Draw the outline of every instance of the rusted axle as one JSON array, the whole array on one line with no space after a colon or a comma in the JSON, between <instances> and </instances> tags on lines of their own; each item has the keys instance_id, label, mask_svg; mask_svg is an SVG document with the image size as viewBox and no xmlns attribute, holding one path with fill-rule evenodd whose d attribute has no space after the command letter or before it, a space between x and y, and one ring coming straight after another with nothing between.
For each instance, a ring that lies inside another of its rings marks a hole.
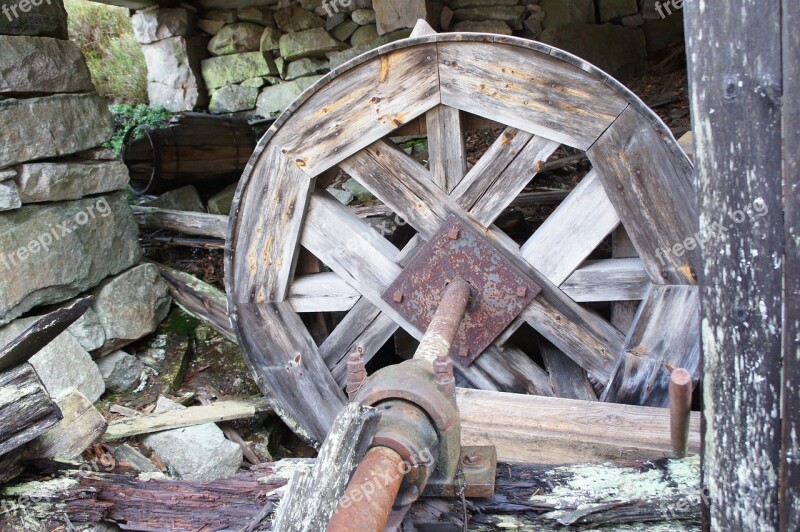
<instances>
[{"instance_id":1,"label":"rusted axle","mask_svg":"<svg viewBox=\"0 0 800 532\"><path fill-rule=\"evenodd\" d=\"M688 451L688 442L692 397L692 375L685 369L679 368L672 371L669 386L670 408L671 440L673 451L677 458L684 458Z\"/></svg>"},{"instance_id":2,"label":"rusted axle","mask_svg":"<svg viewBox=\"0 0 800 532\"><path fill-rule=\"evenodd\" d=\"M432 363L440 356L447 356L455 339L469 303L471 295L470 285L460 277L456 276L444 289L438 308L413 358L428 361Z\"/></svg>"}]
</instances>

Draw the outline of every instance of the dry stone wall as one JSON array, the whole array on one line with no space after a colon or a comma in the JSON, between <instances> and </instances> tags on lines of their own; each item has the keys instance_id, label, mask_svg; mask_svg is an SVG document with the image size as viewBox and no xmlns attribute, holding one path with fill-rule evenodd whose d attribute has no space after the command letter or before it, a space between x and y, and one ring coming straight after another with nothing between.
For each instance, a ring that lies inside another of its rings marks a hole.
<instances>
[{"instance_id":1,"label":"dry stone wall","mask_svg":"<svg viewBox=\"0 0 800 532\"><path fill-rule=\"evenodd\" d=\"M625 81L640 71L647 56L657 54L682 40L682 19L680 10L665 10L659 0L299 0L244 0L237 2L205 0L178 8L151 8L133 15L134 27L147 59L151 102L175 111L207 108L213 114L238 114L251 118L275 118L300 94L324 74L365 51L408 36L417 19L425 19L438 31L482 32L516 36L541 41L573 52Z\"/></svg>"}]
</instances>

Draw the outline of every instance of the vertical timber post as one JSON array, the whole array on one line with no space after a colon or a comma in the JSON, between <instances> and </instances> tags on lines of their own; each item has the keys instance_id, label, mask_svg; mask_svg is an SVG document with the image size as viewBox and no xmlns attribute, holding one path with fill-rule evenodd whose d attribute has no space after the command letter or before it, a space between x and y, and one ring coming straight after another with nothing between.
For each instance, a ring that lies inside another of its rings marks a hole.
<instances>
[{"instance_id":1,"label":"vertical timber post","mask_svg":"<svg viewBox=\"0 0 800 532\"><path fill-rule=\"evenodd\" d=\"M781 421L784 301L783 290L785 232L783 208L781 92L782 88L781 17L796 17L796 12L782 12L781 0L730 0L723 2L688 1L684 5L701 232L708 237L703 247L702 327L704 359L704 483L709 491L710 530L777 530L779 526L779 480L782 428ZM783 29L796 31L785 18Z\"/></svg>"}]
</instances>

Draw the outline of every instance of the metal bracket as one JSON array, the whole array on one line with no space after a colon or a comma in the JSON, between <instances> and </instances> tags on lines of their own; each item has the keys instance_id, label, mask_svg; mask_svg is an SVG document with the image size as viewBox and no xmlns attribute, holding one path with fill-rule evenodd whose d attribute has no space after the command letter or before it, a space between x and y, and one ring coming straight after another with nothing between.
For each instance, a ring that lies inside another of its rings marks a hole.
<instances>
[{"instance_id":1,"label":"metal bracket","mask_svg":"<svg viewBox=\"0 0 800 532\"><path fill-rule=\"evenodd\" d=\"M426 330L439 305L442 292L450 280L457 276L462 277L472 288L471 302L450 353L455 362L468 367L518 316L541 290L527 275L486 241L486 237L453 215L446 220L440 229L419 252L383 295L382 299L420 330Z\"/></svg>"},{"instance_id":2,"label":"metal bracket","mask_svg":"<svg viewBox=\"0 0 800 532\"><path fill-rule=\"evenodd\" d=\"M464 446L461 450L461 470L463 477L464 498L488 498L494 496L497 464L497 455L495 446ZM430 478L422 495L424 497L460 497L461 483L458 479L446 479L435 474Z\"/></svg>"}]
</instances>

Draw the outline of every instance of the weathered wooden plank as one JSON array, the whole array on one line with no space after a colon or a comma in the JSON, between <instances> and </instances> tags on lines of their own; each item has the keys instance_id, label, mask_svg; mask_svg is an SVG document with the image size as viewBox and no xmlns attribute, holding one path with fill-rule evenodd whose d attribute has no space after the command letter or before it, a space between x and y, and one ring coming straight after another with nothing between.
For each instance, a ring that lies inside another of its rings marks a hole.
<instances>
[{"instance_id":1,"label":"weathered wooden plank","mask_svg":"<svg viewBox=\"0 0 800 532\"><path fill-rule=\"evenodd\" d=\"M556 285L562 284L611 232L619 224L620 218L610 201L596 172L591 171L578 185L561 205L553 212L521 248L522 256Z\"/></svg>"},{"instance_id":2,"label":"weathered wooden plank","mask_svg":"<svg viewBox=\"0 0 800 532\"><path fill-rule=\"evenodd\" d=\"M606 259L594 261L587 261L570 275L568 279L560 285L560 289L576 302L582 303L608 301L632 301L637 302L644 299L648 294L651 283L640 259Z\"/></svg>"},{"instance_id":3,"label":"weathered wooden plank","mask_svg":"<svg viewBox=\"0 0 800 532\"><path fill-rule=\"evenodd\" d=\"M332 272L321 273L296 276L289 290L289 301L296 312L325 312L348 311L353 307L360 297L359 293L336 274Z\"/></svg>"},{"instance_id":4,"label":"weathered wooden plank","mask_svg":"<svg viewBox=\"0 0 800 532\"><path fill-rule=\"evenodd\" d=\"M627 106L627 102L611 88L600 83L596 77L563 61L537 51L495 43L477 42L440 42L438 46L442 103L580 149L587 150Z\"/></svg>"},{"instance_id":5,"label":"weathered wooden plank","mask_svg":"<svg viewBox=\"0 0 800 532\"><path fill-rule=\"evenodd\" d=\"M251 418L257 414L270 411L268 399L257 398L250 400L233 400L221 401L208 405L194 406L183 409L162 412L119 419L109 424L103 435L103 441L111 441L126 438L132 436L204 424Z\"/></svg>"},{"instance_id":6,"label":"weathered wooden plank","mask_svg":"<svg viewBox=\"0 0 800 532\"><path fill-rule=\"evenodd\" d=\"M639 306L639 302L635 299L644 299L642 298L631 298L631 300L612 303L611 312L611 323L621 331L626 334L632 327L634 318ZM612 257L616 259L629 258L638 258L638 253L623 226L619 225L612 235ZM648 281L645 286L649 285Z\"/></svg>"},{"instance_id":7,"label":"weathered wooden plank","mask_svg":"<svg viewBox=\"0 0 800 532\"><path fill-rule=\"evenodd\" d=\"M784 282L787 272L782 269L786 240L785 227L782 198L797 205L796 189L784 188L782 173L782 131L797 131L793 115L781 117L781 103L797 106L792 84L781 87L782 71L781 61L782 35L787 41L796 39L797 2L767 1L756 3L734 0L722 3L685 2L685 15L691 100L692 106L701 229L712 232L702 252L702 320L703 326L705 437L704 485L709 489L711 530L779 530L779 501L778 466L780 459L781 412L780 398L783 336ZM732 225L733 215L750 207L757 207L760 215ZM709 226L713 221L729 227L724 234ZM792 148L783 157L797 157ZM796 69L796 59L784 66ZM796 406L797 396L789 400Z\"/></svg>"},{"instance_id":8,"label":"weathered wooden plank","mask_svg":"<svg viewBox=\"0 0 800 532\"><path fill-rule=\"evenodd\" d=\"M635 246L653 283L696 284L700 265L700 245L707 237L699 232L695 192L689 174L684 171L682 165L687 162L681 151L683 161L677 160L676 152L664 144L673 140L663 138L640 112L631 107L627 109L587 152L609 198Z\"/></svg>"},{"instance_id":9,"label":"weathered wooden plank","mask_svg":"<svg viewBox=\"0 0 800 532\"><path fill-rule=\"evenodd\" d=\"M281 500L273 527L277 530L290 530L300 532L316 532L325 529L336 511L339 499L344 492L352 473L364 455L376 431L380 415L374 408L363 406L357 403L351 403L346 406L335 420L330 434L322 445L312 471L296 471L287 493Z\"/></svg>"},{"instance_id":10,"label":"weathered wooden plank","mask_svg":"<svg viewBox=\"0 0 800 532\"><path fill-rule=\"evenodd\" d=\"M506 344L500 348L495 344L488 347L469 367L465 368L457 365L456 370L478 389L545 396L554 396L554 390L546 372L525 353L514 345Z\"/></svg>"},{"instance_id":11,"label":"weathered wooden plank","mask_svg":"<svg viewBox=\"0 0 800 532\"><path fill-rule=\"evenodd\" d=\"M270 398L272 408L295 433L313 445L318 445L325 439L336 416L346 401L343 394L329 372L305 326L288 302L271 304L237 304L234 321L242 347L249 355L246 359L252 375L264 395ZM247 335L241 334L241 330L248 330Z\"/></svg>"},{"instance_id":12,"label":"weathered wooden plank","mask_svg":"<svg viewBox=\"0 0 800 532\"><path fill-rule=\"evenodd\" d=\"M32 366L26 363L1 373L0 374L0 456L21 446L39 436L60 421L62 417L59 407L50 397Z\"/></svg>"},{"instance_id":13,"label":"weathered wooden plank","mask_svg":"<svg viewBox=\"0 0 800 532\"><path fill-rule=\"evenodd\" d=\"M699 380L701 368L700 351L700 297L698 288L690 286L672 286L654 285L648 297L642 304L634 320L634 325L626 340L623 355L612 379L605 388L602 399L608 402L663 407L667 407L669 403L668 387L671 370L677 368L684 368L690 373L695 381Z\"/></svg>"},{"instance_id":14,"label":"weathered wooden plank","mask_svg":"<svg viewBox=\"0 0 800 532\"><path fill-rule=\"evenodd\" d=\"M334 82L322 86L295 110L291 120L282 125L278 141L284 154L307 174L314 176L335 165L401 126L431 109L440 103L436 44L424 44L410 48L394 50L380 55L377 60L370 61L340 74Z\"/></svg>"},{"instance_id":15,"label":"weathered wooden plank","mask_svg":"<svg viewBox=\"0 0 800 532\"><path fill-rule=\"evenodd\" d=\"M226 216L166 209L133 205L132 209L137 223L141 228L156 230L169 230L188 235L208 236L222 239L226 238L228 220Z\"/></svg>"},{"instance_id":16,"label":"weathered wooden plank","mask_svg":"<svg viewBox=\"0 0 800 532\"><path fill-rule=\"evenodd\" d=\"M585 371L549 342L540 337L539 346L544 362L548 374L556 397L589 401L597 401L597 397L591 384L588 380Z\"/></svg>"},{"instance_id":17,"label":"weathered wooden plank","mask_svg":"<svg viewBox=\"0 0 800 532\"><path fill-rule=\"evenodd\" d=\"M450 193L467 174L467 161L464 134L460 110L440 105L427 112L426 116L428 139L429 163L430 172L435 183L446 192Z\"/></svg>"},{"instance_id":18,"label":"weathered wooden plank","mask_svg":"<svg viewBox=\"0 0 800 532\"><path fill-rule=\"evenodd\" d=\"M236 242L237 250L230 275L234 279L231 297L237 302L259 303L285 301L300 249L297 245L310 192L314 185L314 180L309 178L273 145L259 156L260 164L256 165L243 193L245 210L237 214L237 224L231 235L230 242Z\"/></svg>"},{"instance_id":19,"label":"weathered wooden plank","mask_svg":"<svg viewBox=\"0 0 800 532\"><path fill-rule=\"evenodd\" d=\"M59 423L30 444L32 455L39 458L56 458L64 460L77 460L85 450L100 440L108 425L103 416L81 392L74 391L57 402L64 418Z\"/></svg>"},{"instance_id":20,"label":"weathered wooden plank","mask_svg":"<svg viewBox=\"0 0 800 532\"><path fill-rule=\"evenodd\" d=\"M504 127L504 125L489 119L466 113L462 115L462 127L464 131L468 131L489 130ZM410 121L391 133L390 138L413 136L422 136L427 135L427 122L424 116Z\"/></svg>"},{"instance_id":21,"label":"weathered wooden plank","mask_svg":"<svg viewBox=\"0 0 800 532\"><path fill-rule=\"evenodd\" d=\"M457 396L462 425L462 444L467 445L496 445L499 460L514 462L545 463L560 464L625 459L651 459L671 456L669 410L665 409L527 395L510 394L477 390L457 389ZM690 453L700 452L700 415L696 411L691 418L689 442Z\"/></svg>"}]
</instances>

